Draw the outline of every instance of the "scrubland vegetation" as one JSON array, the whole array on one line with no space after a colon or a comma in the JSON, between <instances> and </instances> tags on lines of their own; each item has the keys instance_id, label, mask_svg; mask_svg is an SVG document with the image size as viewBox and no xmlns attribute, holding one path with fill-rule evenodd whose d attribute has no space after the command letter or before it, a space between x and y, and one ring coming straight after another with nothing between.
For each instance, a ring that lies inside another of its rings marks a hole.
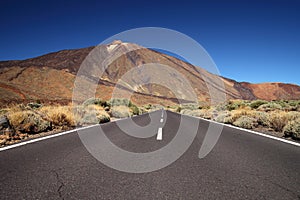
<instances>
[{"instance_id":1,"label":"scrubland vegetation","mask_svg":"<svg viewBox=\"0 0 300 200\"><path fill-rule=\"evenodd\" d=\"M26 105L21 104L8 107L0 110L1 123L0 128L0 145L10 144L32 137L36 137L46 132L51 133L72 129L78 126L82 126L109 122L114 118L122 118L129 117L133 115L138 115L142 112L139 108L127 99L113 99L110 101L104 101L94 98L86 101L80 106L73 107L71 104L66 106L55 105L43 105L39 103L30 103Z\"/></svg>"},{"instance_id":2,"label":"scrubland vegetation","mask_svg":"<svg viewBox=\"0 0 300 200\"><path fill-rule=\"evenodd\" d=\"M220 104L216 106L208 107L200 109L195 105L184 105L178 108L181 114L184 114L199 117L216 121L221 123L230 124L239 127L249 129L253 129L262 132L274 135L281 137L289 137L296 140L300 140L300 101L271 101L271 102L260 100L251 101L237 100L232 100L227 102Z\"/></svg>"},{"instance_id":3,"label":"scrubland vegetation","mask_svg":"<svg viewBox=\"0 0 300 200\"><path fill-rule=\"evenodd\" d=\"M255 130L280 137L287 137L296 140L300 140L300 101L271 101L271 102L260 100L251 101L239 100L231 100L215 106L209 106L205 103L201 104L183 104L179 106L170 106L164 107L160 105L147 104L139 107L126 99L112 99L109 101L105 101L95 98L85 101L82 105L74 107L71 104L66 106L43 105L39 103L30 103L26 105L20 104L1 109L0 112L1 121L0 128L0 145L12 144L27 138L40 136L40 134L57 132L75 128L75 127L108 122L116 118L124 118L158 110L163 108L175 112L187 115L199 117L216 121L220 123L230 124L238 127Z\"/></svg>"}]
</instances>

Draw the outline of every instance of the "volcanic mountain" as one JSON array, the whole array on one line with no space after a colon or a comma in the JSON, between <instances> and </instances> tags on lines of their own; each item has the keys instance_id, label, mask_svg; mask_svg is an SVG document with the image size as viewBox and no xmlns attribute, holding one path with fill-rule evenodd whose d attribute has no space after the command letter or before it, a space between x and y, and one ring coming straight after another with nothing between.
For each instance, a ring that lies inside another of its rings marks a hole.
<instances>
[{"instance_id":1,"label":"volcanic mountain","mask_svg":"<svg viewBox=\"0 0 300 200\"><path fill-rule=\"evenodd\" d=\"M0 61L0 101L2 106L11 103L29 102L38 100L47 103L68 103L72 101L74 83L78 74L85 76L94 81L97 85L95 96L105 100L107 100L111 98L117 83L120 90L129 91L132 93L131 100L138 105L149 103L156 103L165 105L169 105L178 103L178 98L187 102L192 101L185 93L179 91L177 95L170 88L178 88L184 86L185 79L193 91L199 101L211 102L211 96L217 96L224 95L226 99L244 99L248 100L261 99L270 100L289 99L300 99L300 87L294 84L272 83L253 84L244 82L239 82L213 74L198 66L194 66L184 61L166 54L150 49L142 47L136 44L115 41L111 44L72 50L64 50L25 60L5 61ZM107 68L102 68L101 75L99 78L97 71L97 63L91 63L85 59L91 57L91 52L98 52L102 61L107 63ZM149 63L157 63L161 66L168 66L159 68L160 72L156 71L152 73L150 64L147 68L140 67ZM87 65L89 64L94 67L82 69L81 65ZM166 83L166 77L169 77Z\"/></svg>"}]
</instances>

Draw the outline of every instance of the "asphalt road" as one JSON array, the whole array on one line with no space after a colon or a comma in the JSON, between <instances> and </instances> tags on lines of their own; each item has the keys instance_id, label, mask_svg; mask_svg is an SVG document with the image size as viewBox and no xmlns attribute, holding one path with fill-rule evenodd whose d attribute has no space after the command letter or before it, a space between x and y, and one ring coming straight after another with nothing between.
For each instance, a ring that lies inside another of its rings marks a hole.
<instances>
[{"instance_id":1,"label":"asphalt road","mask_svg":"<svg viewBox=\"0 0 300 200\"><path fill-rule=\"evenodd\" d=\"M300 199L300 148L292 145L228 127L224 127L221 136L212 151L203 159L198 159L198 153L209 125L208 122L166 111L163 117L164 121L160 123L162 110L136 117L132 120L142 128L137 128L130 124L130 119L118 121L123 129L114 122L101 125L102 130L113 144L127 151L141 153L158 152L173 141L182 119L182 125L179 133L191 139L191 127L199 123L199 127L196 137L181 157L171 164L158 170L147 173L130 173L118 171L103 164L90 154L83 144L77 132L72 133L7 150L0 152L0 199L128 199L132 200L153 199L278 199ZM102 147L103 160L110 158L109 162L118 156L108 147L101 140L98 146ZM162 153L150 158L143 168L137 169L145 169L154 163L158 165L169 157ZM99 126L84 130L80 133L90 137L99 133ZM133 135L138 134L143 138L131 137L123 132L131 130ZM162 139L158 140L157 132L160 125L162 128ZM95 140L90 150L94 148L99 141ZM120 166L127 164L125 160ZM179 151L182 146L178 146Z\"/></svg>"}]
</instances>

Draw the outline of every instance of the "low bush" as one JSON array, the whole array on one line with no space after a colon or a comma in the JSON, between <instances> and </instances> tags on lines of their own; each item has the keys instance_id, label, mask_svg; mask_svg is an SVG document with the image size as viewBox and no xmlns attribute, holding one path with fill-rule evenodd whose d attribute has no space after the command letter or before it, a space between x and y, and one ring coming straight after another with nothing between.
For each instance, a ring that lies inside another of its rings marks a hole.
<instances>
[{"instance_id":1,"label":"low bush","mask_svg":"<svg viewBox=\"0 0 300 200\"><path fill-rule=\"evenodd\" d=\"M101 123L105 123L110 121L110 117L103 107L97 104L93 104L91 105L90 105L82 107L77 107L75 117L80 125L95 124Z\"/></svg>"},{"instance_id":2,"label":"low bush","mask_svg":"<svg viewBox=\"0 0 300 200\"><path fill-rule=\"evenodd\" d=\"M182 109L180 113L186 115L198 117L200 117L201 113L201 110L197 109L199 110Z\"/></svg>"},{"instance_id":3,"label":"low bush","mask_svg":"<svg viewBox=\"0 0 300 200\"><path fill-rule=\"evenodd\" d=\"M176 109L176 112L179 113L180 113L182 109L179 105Z\"/></svg>"},{"instance_id":4,"label":"low bush","mask_svg":"<svg viewBox=\"0 0 300 200\"><path fill-rule=\"evenodd\" d=\"M108 103L106 101L102 100L99 98L91 98L87 100L83 103L84 106L93 105L98 105L104 107L108 106Z\"/></svg>"},{"instance_id":5,"label":"low bush","mask_svg":"<svg viewBox=\"0 0 300 200\"><path fill-rule=\"evenodd\" d=\"M256 119L252 117L246 116L242 116L239 118L234 122L233 121L233 125L234 125L238 127L249 129L253 129L253 128L257 127L258 124Z\"/></svg>"},{"instance_id":6,"label":"low bush","mask_svg":"<svg viewBox=\"0 0 300 200\"><path fill-rule=\"evenodd\" d=\"M112 99L108 102L108 105L111 107L123 106L131 108L130 109L131 115L137 115L141 114L141 112L139 108L129 100L124 98L114 98Z\"/></svg>"},{"instance_id":7,"label":"low bush","mask_svg":"<svg viewBox=\"0 0 300 200\"><path fill-rule=\"evenodd\" d=\"M287 122L289 123L284 127L283 131L285 136L288 137L293 137L291 138L299 140L300 138L300 120L298 117L298 119Z\"/></svg>"},{"instance_id":8,"label":"low bush","mask_svg":"<svg viewBox=\"0 0 300 200\"><path fill-rule=\"evenodd\" d=\"M263 111L268 112L278 110L282 110L282 106L280 104L273 102L269 102L267 103L262 105L258 107L259 112L260 111Z\"/></svg>"},{"instance_id":9,"label":"low bush","mask_svg":"<svg viewBox=\"0 0 300 200\"><path fill-rule=\"evenodd\" d=\"M140 114L142 114L149 112L148 111L145 107L141 107L139 108Z\"/></svg>"},{"instance_id":10,"label":"low bush","mask_svg":"<svg viewBox=\"0 0 300 200\"><path fill-rule=\"evenodd\" d=\"M229 111L235 110L237 109L246 107L246 102L242 100L232 100L228 101L226 105L226 109Z\"/></svg>"},{"instance_id":11,"label":"low bush","mask_svg":"<svg viewBox=\"0 0 300 200\"><path fill-rule=\"evenodd\" d=\"M269 126L269 114L265 112L257 111L253 113L252 117L256 118L259 125L261 125L267 127Z\"/></svg>"},{"instance_id":12,"label":"low bush","mask_svg":"<svg viewBox=\"0 0 300 200\"><path fill-rule=\"evenodd\" d=\"M155 104L151 105L151 106L149 110L149 112L152 112L158 110L164 109L164 106L158 104Z\"/></svg>"},{"instance_id":13,"label":"low bush","mask_svg":"<svg viewBox=\"0 0 300 200\"><path fill-rule=\"evenodd\" d=\"M287 112L287 116L289 121L291 120L295 120L300 118L300 112L294 111L289 111L291 112Z\"/></svg>"},{"instance_id":14,"label":"low bush","mask_svg":"<svg viewBox=\"0 0 300 200\"><path fill-rule=\"evenodd\" d=\"M129 108L132 104L132 103L129 99L121 98L112 98L114 99L110 99L108 102L109 106L113 107L114 106L129 106Z\"/></svg>"},{"instance_id":15,"label":"low bush","mask_svg":"<svg viewBox=\"0 0 300 200\"><path fill-rule=\"evenodd\" d=\"M260 107L260 106L269 103L267 101L263 100L254 100L256 101L252 101L249 105L252 109L256 109Z\"/></svg>"},{"instance_id":16,"label":"low bush","mask_svg":"<svg viewBox=\"0 0 300 200\"><path fill-rule=\"evenodd\" d=\"M133 103L130 107L130 109L133 115L140 115L141 113L140 109L135 105Z\"/></svg>"},{"instance_id":17,"label":"low bush","mask_svg":"<svg viewBox=\"0 0 300 200\"><path fill-rule=\"evenodd\" d=\"M27 105L28 107L33 109L37 109L43 106L41 105L43 104L37 103L28 103Z\"/></svg>"},{"instance_id":18,"label":"low bush","mask_svg":"<svg viewBox=\"0 0 300 200\"><path fill-rule=\"evenodd\" d=\"M229 113L231 113L231 117L233 122L235 121L242 116L246 116L253 117L253 112L252 110L244 109L239 109L237 110L233 110Z\"/></svg>"},{"instance_id":19,"label":"low bush","mask_svg":"<svg viewBox=\"0 0 300 200\"><path fill-rule=\"evenodd\" d=\"M201 109L199 112L199 116L197 116L205 119L212 119L213 117L213 110L211 109Z\"/></svg>"},{"instance_id":20,"label":"low bush","mask_svg":"<svg viewBox=\"0 0 300 200\"><path fill-rule=\"evenodd\" d=\"M217 105L216 105L214 109L219 112L219 111L223 111L227 110L227 102L222 102L224 103L221 103Z\"/></svg>"},{"instance_id":21,"label":"low bush","mask_svg":"<svg viewBox=\"0 0 300 200\"><path fill-rule=\"evenodd\" d=\"M282 111L274 111L270 113L269 117L269 121L268 123L270 128L273 128L275 131L282 132L283 129L286 124L288 123L289 119L289 118L286 112Z\"/></svg>"},{"instance_id":22,"label":"low bush","mask_svg":"<svg viewBox=\"0 0 300 200\"><path fill-rule=\"evenodd\" d=\"M186 109L191 110L198 110L199 109L199 105L195 103L184 103L186 104L181 104L180 108L181 106L181 110L182 109L188 110Z\"/></svg>"},{"instance_id":23,"label":"low bush","mask_svg":"<svg viewBox=\"0 0 300 200\"><path fill-rule=\"evenodd\" d=\"M34 134L46 131L52 129L51 124L50 122L45 120L39 115L32 111L17 111L19 112L10 113L8 116L8 118L11 124L15 130L23 133Z\"/></svg>"},{"instance_id":24,"label":"low bush","mask_svg":"<svg viewBox=\"0 0 300 200\"><path fill-rule=\"evenodd\" d=\"M130 117L131 115L129 108L125 106L115 106L111 108L111 116L117 118L123 118Z\"/></svg>"},{"instance_id":25,"label":"low bush","mask_svg":"<svg viewBox=\"0 0 300 200\"><path fill-rule=\"evenodd\" d=\"M82 118L81 119L81 123L82 125L95 124L105 123L110 121L110 117L107 112L106 112L103 110L90 110L86 112L85 112Z\"/></svg>"},{"instance_id":26,"label":"low bush","mask_svg":"<svg viewBox=\"0 0 300 200\"><path fill-rule=\"evenodd\" d=\"M150 110L152 106L152 104L148 104L143 106L146 110Z\"/></svg>"},{"instance_id":27,"label":"low bush","mask_svg":"<svg viewBox=\"0 0 300 200\"><path fill-rule=\"evenodd\" d=\"M216 116L215 121L219 122L220 123L231 124L233 123L233 119L231 113L229 111L226 111L219 113L217 117Z\"/></svg>"}]
</instances>

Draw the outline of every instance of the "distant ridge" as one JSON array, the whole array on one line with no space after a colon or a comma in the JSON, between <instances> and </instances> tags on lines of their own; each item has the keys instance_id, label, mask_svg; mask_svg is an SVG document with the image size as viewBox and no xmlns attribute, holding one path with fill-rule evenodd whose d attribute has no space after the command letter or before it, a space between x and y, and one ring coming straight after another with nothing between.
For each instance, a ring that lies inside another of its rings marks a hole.
<instances>
[{"instance_id":1,"label":"distant ridge","mask_svg":"<svg viewBox=\"0 0 300 200\"><path fill-rule=\"evenodd\" d=\"M50 103L68 103L72 101L72 96L74 81L81 64L94 47L69 50L64 50L47 54L30 59L14 61L0 61L0 101L2 106L14 102L26 102L38 100ZM239 99L252 100L256 99L271 100L291 100L300 99L300 88L298 85L281 83L269 83L253 84L245 82L238 82L234 80L212 74L200 67L197 67L171 56L146 48L141 48L121 56L110 65L100 79L97 91L96 96L103 99L109 99L118 80L128 71L133 68L146 63L160 63L169 66L183 75L189 81L200 101L210 102L210 95L205 80L211 80L211 85L215 88L216 92L226 92L226 99ZM152 84L137 86L132 101L139 105L147 103L159 103L167 105L178 103L173 93L165 87L158 85ZM114 41L112 44L105 45L108 52L112 55L118 52L139 46L135 44L118 41ZM220 91L222 90L218 82L214 82L215 79L221 80L225 87L225 91Z\"/></svg>"}]
</instances>

